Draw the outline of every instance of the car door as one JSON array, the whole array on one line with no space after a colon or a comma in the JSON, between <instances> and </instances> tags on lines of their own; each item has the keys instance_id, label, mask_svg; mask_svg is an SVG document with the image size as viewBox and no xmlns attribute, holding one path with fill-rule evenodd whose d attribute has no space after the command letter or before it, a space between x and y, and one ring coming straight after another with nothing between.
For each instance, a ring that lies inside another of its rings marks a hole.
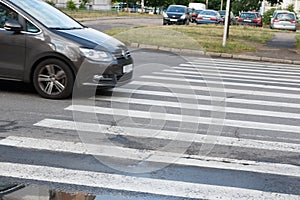
<instances>
[{"instance_id":1,"label":"car door","mask_svg":"<svg viewBox=\"0 0 300 200\"><path fill-rule=\"evenodd\" d=\"M0 3L0 76L6 78L23 79L23 75L25 60L25 36L24 34L11 31L8 31L4 29L5 22L9 20L15 20L19 22L22 18L15 10L1 2Z\"/></svg>"}]
</instances>

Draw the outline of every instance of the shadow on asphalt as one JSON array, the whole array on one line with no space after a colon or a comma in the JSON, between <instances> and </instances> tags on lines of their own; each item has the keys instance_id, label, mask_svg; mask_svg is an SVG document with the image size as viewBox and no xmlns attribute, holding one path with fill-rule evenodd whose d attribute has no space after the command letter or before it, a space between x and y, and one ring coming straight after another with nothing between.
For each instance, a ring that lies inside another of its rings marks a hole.
<instances>
[{"instance_id":1,"label":"shadow on asphalt","mask_svg":"<svg viewBox=\"0 0 300 200\"><path fill-rule=\"evenodd\" d=\"M32 84L16 81L14 81L0 80L0 93L4 91L5 92L12 93L35 94L36 94L36 92Z\"/></svg>"}]
</instances>

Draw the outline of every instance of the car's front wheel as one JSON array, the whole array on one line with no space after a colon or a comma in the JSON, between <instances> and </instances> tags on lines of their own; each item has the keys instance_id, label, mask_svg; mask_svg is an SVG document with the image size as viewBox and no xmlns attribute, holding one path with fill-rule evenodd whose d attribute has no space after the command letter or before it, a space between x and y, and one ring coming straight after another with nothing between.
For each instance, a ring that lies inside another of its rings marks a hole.
<instances>
[{"instance_id":1,"label":"car's front wheel","mask_svg":"<svg viewBox=\"0 0 300 200\"><path fill-rule=\"evenodd\" d=\"M46 98L53 99L61 99L69 97L71 95L74 83L74 77L72 72L70 68L67 64L60 60L56 59L47 59L38 64L34 71L33 78L33 83L36 90L41 96Z\"/></svg>"}]
</instances>

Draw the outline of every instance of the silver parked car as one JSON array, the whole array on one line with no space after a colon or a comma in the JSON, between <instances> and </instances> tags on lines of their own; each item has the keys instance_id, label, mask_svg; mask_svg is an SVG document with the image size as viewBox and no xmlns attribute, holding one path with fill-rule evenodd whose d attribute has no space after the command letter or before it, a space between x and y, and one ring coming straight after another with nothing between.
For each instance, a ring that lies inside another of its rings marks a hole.
<instances>
[{"instance_id":1,"label":"silver parked car","mask_svg":"<svg viewBox=\"0 0 300 200\"><path fill-rule=\"evenodd\" d=\"M287 11L281 10L283 11L277 11L271 19L270 28L272 29L276 29L289 30L296 31L297 29L297 20L295 14L295 13Z\"/></svg>"}]
</instances>

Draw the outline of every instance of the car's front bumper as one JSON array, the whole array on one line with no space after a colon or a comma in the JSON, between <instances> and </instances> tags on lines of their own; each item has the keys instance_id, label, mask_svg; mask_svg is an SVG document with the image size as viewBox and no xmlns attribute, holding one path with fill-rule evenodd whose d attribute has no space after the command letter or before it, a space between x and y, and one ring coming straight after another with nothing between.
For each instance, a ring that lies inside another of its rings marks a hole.
<instances>
[{"instance_id":1,"label":"car's front bumper","mask_svg":"<svg viewBox=\"0 0 300 200\"><path fill-rule=\"evenodd\" d=\"M130 57L129 59L124 59L116 60L110 63L98 63L86 61L81 67L76 77L77 85L86 86L95 86L100 88L103 87L113 87L123 85L130 82L133 76L133 61Z\"/></svg>"},{"instance_id":2,"label":"car's front bumper","mask_svg":"<svg viewBox=\"0 0 300 200\"><path fill-rule=\"evenodd\" d=\"M184 24L185 23L187 19L183 19L179 18L175 19L171 18L164 18L163 21L164 24Z\"/></svg>"}]
</instances>

